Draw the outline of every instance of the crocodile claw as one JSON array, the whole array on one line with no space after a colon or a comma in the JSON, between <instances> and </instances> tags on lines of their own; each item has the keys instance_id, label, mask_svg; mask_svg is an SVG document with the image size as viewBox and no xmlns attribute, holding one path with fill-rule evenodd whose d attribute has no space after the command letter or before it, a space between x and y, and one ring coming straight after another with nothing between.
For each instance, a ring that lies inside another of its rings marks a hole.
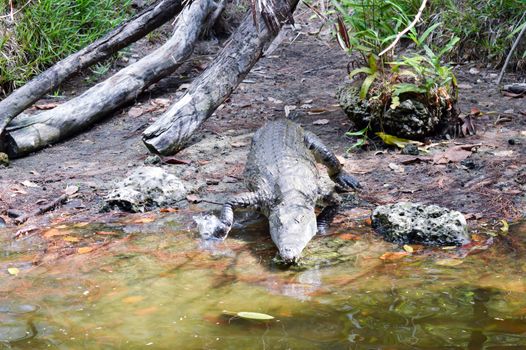
<instances>
[{"instance_id":1,"label":"crocodile claw","mask_svg":"<svg viewBox=\"0 0 526 350\"><path fill-rule=\"evenodd\" d=\"M358 180L354 177L350 175L343 171L342 171L332 179L332 180L344 189L357 189L362 187Z\"/></svg>"}]
</instances>

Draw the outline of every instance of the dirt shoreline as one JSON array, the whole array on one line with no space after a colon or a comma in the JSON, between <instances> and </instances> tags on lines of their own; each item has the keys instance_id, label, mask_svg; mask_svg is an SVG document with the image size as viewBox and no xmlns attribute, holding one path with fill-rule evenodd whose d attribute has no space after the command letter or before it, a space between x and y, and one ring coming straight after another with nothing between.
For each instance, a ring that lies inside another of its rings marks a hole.
<instances>
[{"instance_id":1,"label":"dirt shoreline","mask_svg":"<svg viewBox=\"0 0 526 350\"><path fill-rule=\"evenodd\" d=\"M243 192L242 173L251 134L268 120L284 117L285 106L292 106L297 121L321 137L341 158L347 170L358 178L365 187L359 194L359 206L341 213L350 219L366 217L374 205L405 201L421 202L440 205L461 211L474 226L503 219L511 221L526 217L526 99L502 96L495 86L496 71L479 68L480 72L474 75L468 71L475 64L467 64L455 68L460 87L460 108L465 113L475 108L483 112L475 121L478 132L476 136L448 141L435 139L442 144L432 148L429 157L460 144L477 144L477 150L461 161L438 164L402 154L397 150L378 145L378 149L346 153L352 142L343 135L351 126L334 97L336 88L344 82L348 57L333 43L327 43L328 32L321 38L308 34L317 28L298 19L298 29L289 31L279 48L261 60L231 97L197 133L193 144L175 156L183 164L166 164L162 165L189 183L194 190L191 201L198 202L202 199L220 202L226 193ZM115 213L100 214L101 201L114 182L123 178L131 170L143 164L150 154L141 141L141 133L185 88L184 82L204 69L216 47L209 43L203 45L181 71L158 83L139 98L137 104L118 111L83 134L30 156L12 161L9 167L0 169L0 214L10 226L14 221L6 216L9 209L28 212L60 196L68 185L78 186L80 191L63 206L44 215L32 218L25 224L43 227L56 223L101 218ZM197 208L210 210L218 207L207 202L199 202ZM144 54L136 51L148 45L137 45L131 57ZM69 82L69 91L83 89ZM519 81L519 77L508 73L507 79Z\"/></svg>"}]
</instances>

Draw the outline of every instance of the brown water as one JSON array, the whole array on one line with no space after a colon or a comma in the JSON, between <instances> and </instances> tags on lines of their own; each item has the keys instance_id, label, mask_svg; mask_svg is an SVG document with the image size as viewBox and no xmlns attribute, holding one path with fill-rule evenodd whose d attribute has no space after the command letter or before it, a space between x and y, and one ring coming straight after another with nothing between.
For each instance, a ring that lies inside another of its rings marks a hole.
<instances>
[{"instance_id":1,"label":"brown water","mask_svg":"<svg viewBox=\"0 0 526 350\"><path fill-rule=\"evenodd\" d=\"M286 269L273 262L274 248L261 226L254 224L236 232L224 243L204 244L198 239L188 217L171 214L150 223L116 222L109 224L60 227L48 241L32 236L14 241L9 230L2 231L0 299L0 349L371 349L526 349L526 225L518 226L507 237L498 239L492 244L482 234L477 244L459 249L422 249L397 260L379 259L386 252L402 251L398 247L385 243L360 229L344 232L358 235L335 235L316 239L307 253L309 266L302 269ZM275 320L265 322L237 319L222 314L222 310L262 312L274 316ZM18 275L9 275L7 268L19 268ZM98 231L110 231L117 235L94 234ZM91 247L89 252L78 247Z\"/></svg>"}]
</instances>

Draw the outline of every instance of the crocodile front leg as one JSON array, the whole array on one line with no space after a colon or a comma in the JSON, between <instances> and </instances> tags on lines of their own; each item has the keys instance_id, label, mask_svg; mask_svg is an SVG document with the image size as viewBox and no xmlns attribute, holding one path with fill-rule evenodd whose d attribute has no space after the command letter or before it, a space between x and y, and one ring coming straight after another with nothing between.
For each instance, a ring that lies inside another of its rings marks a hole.
<instances>
[{"instance_id":1,"label":"crocodile front leg","mask_svg":"<svg viewBox=\"0 0 526 350\"><path fill-rule=\"evenodd\" d=\"M328 169L328 174L333 181L345 189L354 188L354 189L362 187L361 186L358 180L344 171L342 166L336 156L323 142L320 138L311 132L305 130L304 140L306 147L314 154L316 161L325 165Z\"/></svg>"},{"instance_id":2,"label":"crocodile front leg","mask_svg":"<svg viewBox=\"0 0 526 350\"><path fill-rule=\"evenodd\" d=\"M230 231L233 224L234 209L241 208L253 207L256 211L259 207L259 194L256 192L246 192L244 193L238 194L228 199L224 204L221 213L220 218L220 223L214 230L211 236L218 239L225 239Z\"/></svg>"}]
</instances>

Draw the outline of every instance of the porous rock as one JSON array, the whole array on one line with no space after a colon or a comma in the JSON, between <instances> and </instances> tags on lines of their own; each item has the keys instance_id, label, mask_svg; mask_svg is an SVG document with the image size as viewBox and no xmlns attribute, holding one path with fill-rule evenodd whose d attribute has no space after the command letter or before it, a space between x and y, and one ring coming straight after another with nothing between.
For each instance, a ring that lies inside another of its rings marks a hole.
<instances>
[{"instance_id":1,"label":"porous rock","mask_svg":"<svg viewBox=\"0 0 526 350\"><path fill-rule=\"evenodd\" d=\"M341 107L346 114L356 127L360 129L369 126L371 131L381 131L395 136L413 139L420 139L435 134L441 130L452 112L448 112L441 108L430 108L420 101L415 94L403 94L399 95L400 103L395 109L389 108L385 109L383 105L375 105L367 99L363 100L359 97L359 88L348 83L337 90L337 98Z\"/></svg>"},{"instance_id":2,"label":"porous rock","mask_svg":"<svg viewBox=\"0 0 526 350\"><path fill-rule=\"evenodd\" d=\"M151 210L160 207L170 206L186 197L187 191L182 181L174 175L170 174L160 167L154 167L146 166L137 168L126 178L122 181L116 184L115 188L111 190L105 199L103 210L108 210L116 207L122 210L132 212L142 212Z\"/></svg>"},{"instance_id":3,"label":"porous rock","mask_svg":"<svg viewBox=\"0 0 526 350\"><path fill-rule=\"evenodd\" d=\"M419 203L400 202L394 204L379 206L373 211L372 218L372 224L374 229L383 236L385 240L395 243L402 244L422 244L432 246L441 246L462 245L469 242L469 238L466 219L460 212L452 210L435 205L426 205Z\"/></svg>"}]
</instances>

